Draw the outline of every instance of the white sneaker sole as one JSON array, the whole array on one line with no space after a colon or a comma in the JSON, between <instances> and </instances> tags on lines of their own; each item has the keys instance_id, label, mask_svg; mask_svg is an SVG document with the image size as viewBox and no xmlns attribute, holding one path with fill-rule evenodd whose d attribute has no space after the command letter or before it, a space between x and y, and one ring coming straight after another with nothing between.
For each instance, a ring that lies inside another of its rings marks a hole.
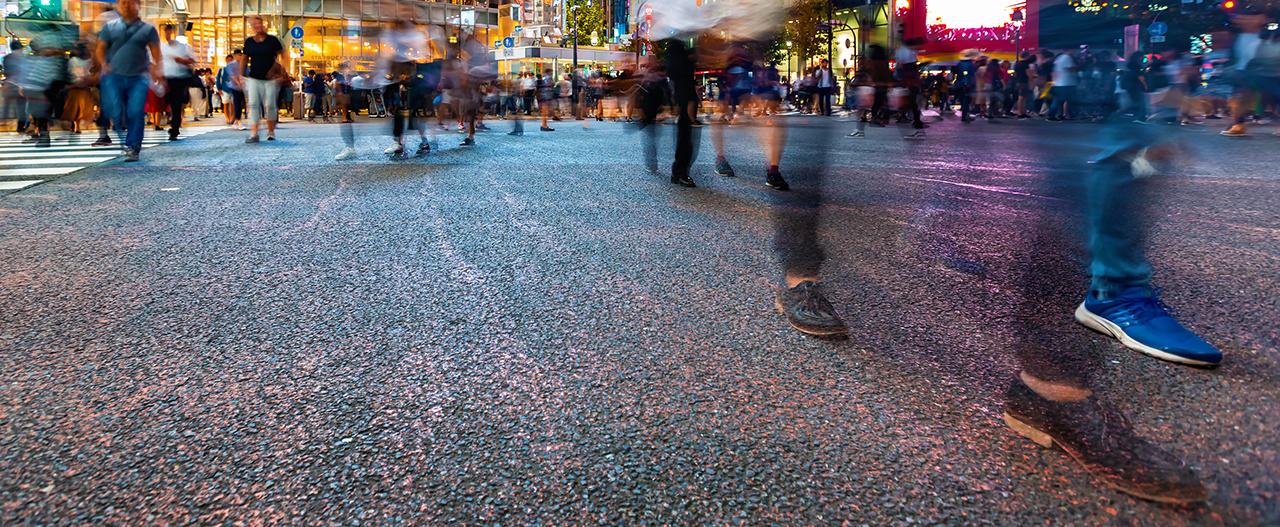
<instances>
[{"instance_id":1,"label":"white sneaker sole","mask_svg":"<svg viewBox=\"0 0 1280 527\"><path fill-rule=\"evenodd\" d=\"M1117 325L1112 322L1089 311L1082 302L1075 311L1075 319L1083 325L1097 332L1118 339L1122 345L1128 348L1165 361L1198 366L1210 366L1215 363L1198 361L1175 355L1145 345L1131 338Z\"/></svg>"}]
</instances>

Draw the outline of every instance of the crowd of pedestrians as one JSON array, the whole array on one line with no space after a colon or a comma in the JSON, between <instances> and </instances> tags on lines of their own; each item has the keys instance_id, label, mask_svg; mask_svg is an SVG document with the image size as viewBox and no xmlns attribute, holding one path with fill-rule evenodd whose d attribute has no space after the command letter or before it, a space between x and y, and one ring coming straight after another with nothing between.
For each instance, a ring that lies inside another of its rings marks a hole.
<instances>
[{"instance_id":1,"label":"crowd of pedestrians","mask_svg":"<svg viewBox=\"0 0 1280 527\"><path fill-rule=\"evenodd\" d=\"M146 127L167 131L170 142L180 140L183 123L211 119L216 111L224 113L228 125L244 129L242 122L246 110L250 116L251 142L256 141L258 119L267 121L267 139L273 139L281 94L291 91L278 88L291 83L284 66L288 61L277 38L266 33L265 22L257 17L250 22L256 33L244 41L244 47L227 56L227 65L215 71L199 67L199 62L174 25L167 24L158 29L139 17L139 0L123 0L96 20L96 29L75 41L53 27L36 35L26 47L15 39L3 61L4 83L0 90L0 118L13 119L18 134L26 136L24 142L39 147L51 147L54 140L74 141L86 129L96 127L98 134L93 147L120 146L127 161L137 161Z\"/></svg>"},{"instance_id":2,"label":"crowd of pedestrians","mask_svg":"<svg viewBox=\"0 0 1280 527\"><path fill-rule=\"evenodd\" d=\"M49 35L5 58L5 105L34 143L49 144L51 122L60 121L72 135L95 120L104 135L96 144L111 145L106 128L116 129L128 160L137 160L148 112L155 127L167 113L170 139L179 138L185 106L192 106L195 120L220 108L228 125L249 130L245 143L255 143L274 140L283 92L301 90L308 120L340 117L343 146L335 160L358 158L352 114L386 115L390 144L383 153L396 159L427 154L438 131L463 133L462 147L472 147L489 119L511 120L510 136L523 136L525 119L538 120L540 132L554 132L553 121L621 119L640 132L645 166L658 173L656 136L660 121L675 120L675 145L670 183L695 189L698 129L708 127L715 151L714 175L737 178L726 144L725 127L745 124L759 129L758 148L764 153L763 182L773 190L774 243L781 269L774 302L783 317L801 333L826 337L846 334L848 327L821 289L824 252L820 235L826 155L784 179L781 165L789 131L784 111L811 114L824 134L835 135L837 97L857 122L851 137L866 137L866 126L905 125L906 139L924 139L924 110L937 110L939 120L958 111L961 123L1004 118L1095 122L1104 152L1094 159L1086 182L1091 284L1073 314L1078 322L1146 355L1187 365L1212 366L1223 360L1221 352L1175 320L1153 285L1137 214L1151 156L1167 145L1170 126L1195 126L1207 119L1232 119L1224 135L1241 136L1280 102L1280 41L1265 15L1238 16L1233 30L1214 38L1221 51L1197 56L1171 45L1150 54L1115 57L1108 52L1035 50L1022 53L1011 63L970 49L952 64L930 64L919 59L923 39L910 39L892 51L873 43L851 77L841 82L824 58L793 80L783 75L749 43L754 27L772 30L782 15L761 7L749 25L739 20L726 32L720 20L665 22L674 38L664 42L665 58L627 65L615 72L538 69L504 77L481 39L464 31L454 43L441 28L414 24L410 6L383 34L384 54L375 71L354 75L346 63L331 72L310 71L298 82L288 76L288 53L259 16L249 20L253 32L216 72L201 68L172 25L159 30L138 18L138 0L119 0L118 13L83 43L66 44ZM1028 341L1008 394L1004 418L1011 428L1044 445L1058 444L1106 484L1142 498L1169 502L1201 502L1207 494L1195 475L1172 456L1138 436L1119 412L1091 391L1088 373L1072 370L1072 350Z\"/></svg>"}]
</instances>

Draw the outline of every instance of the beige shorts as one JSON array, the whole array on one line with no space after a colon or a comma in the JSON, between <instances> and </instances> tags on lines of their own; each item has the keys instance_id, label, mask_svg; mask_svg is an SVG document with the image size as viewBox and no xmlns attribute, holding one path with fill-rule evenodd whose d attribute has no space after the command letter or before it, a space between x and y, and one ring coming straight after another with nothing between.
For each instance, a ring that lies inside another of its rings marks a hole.
<instances>
[{"instance_id":1,"label":"beige shorts","mask_svg":"<svg viewBox=\"0 0 1280 527\"><path fill-rule=\"evenodd\" d=\"M225 92L221 92L221 99L224 105L229 105L233 104L234 100L233 95L229 92L223 91Z\"/></svg>"}]
</instances>

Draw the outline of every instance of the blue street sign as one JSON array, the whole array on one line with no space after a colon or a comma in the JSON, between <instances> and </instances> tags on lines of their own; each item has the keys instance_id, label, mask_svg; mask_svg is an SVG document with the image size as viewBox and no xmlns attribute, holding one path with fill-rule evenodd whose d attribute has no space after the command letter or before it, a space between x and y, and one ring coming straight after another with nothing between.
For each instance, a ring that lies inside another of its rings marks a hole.
<instances>
[{"instance_id":1,"label":"blue street sign","mask_svg":"<svg viewBox=\"0 0 1280 527\"><path fill-rule=\"evenodd\" d=\"M1160 22L1155 22L1150 25L1149 30L1149 34L1153 36L1162 36L1168 33L1168 27L1166 23Z\"/></svg>"},{"instance_id":2,"label":"blue street sign","mask_svg":"<svg viewBox=\"0 0 1280 527\"><path fill-rule=\"evenodd\" d=\"M511 37L507 37L503 39L503 46L507 48L515 47L514 46L514 39Z\"/></svg>"},{"instance_id":3,"label":"blue street sign","mask_svg":"<svg viewBox=\"0 0 1280 527\"><path fill-rule=\"evenodd\" d=\"M290 37L297 39L303 38L304 33L302 27L298 26L295 26L290 29Z\"/></svg>"}]
</instances>

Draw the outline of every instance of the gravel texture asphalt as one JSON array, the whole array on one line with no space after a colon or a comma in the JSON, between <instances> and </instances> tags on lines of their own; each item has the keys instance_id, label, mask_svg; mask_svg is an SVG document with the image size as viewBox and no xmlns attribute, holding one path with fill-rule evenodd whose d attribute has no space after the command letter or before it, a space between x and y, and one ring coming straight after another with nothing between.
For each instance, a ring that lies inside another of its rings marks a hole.
<instances>
[{"instance_id":1,"label":"gravel texture asphalt","mask_svg":"<svg viewBox=\"0 0 1280 527\"><path fill-rule=\"evenodd\" d=\"M458 148L459 134L441 134L427 158L392 162L382 155L390 122L358 124L360 159L336 163L338 126L285 123L276 142L245 146L243 133L223 131L147 150L141 163L109 162L0 198L0 525L171 524L448 525L1279 525L1280 179L1273 165L1280 137L1233 140L1210 131L1182 133L1182 163L1162 177L1149 235L1156 278L1181 321L1224 350L1226 362L1217 369L1192 369L1147 358L1073 324L1070 312L1087 285L1080 221L1064 183L1085 172L1095 124L935 122L926 141L904 141L899 128L869 129L867 139L845 139L853 124L793 116L783 172L799 183L818 158L829 164L822 236L829 256L822 281L852 329L847 341L808 339L790 328L772 307L779 270L771 246L770 199L753 125L729 127L729 152L740 178L714 177L705 139L691 190L644 171L637 135L614 123L556 123L558 131L509 137L501 120L470 149ZM1036 239L1037 259L1059 262L1042 317L1085 348L1097 366L1097 391L1121 407L1139 432L1187 460L1203 478L1212 498L1204 506L1174 507L1139 501L1100 486L1060 451L1041 449L1000 422L1002 395L1018 366L1009 321L1021 294L1031 220L1048 214L1060 228L1055 240Z\"/></svg>"}]
</instances>

